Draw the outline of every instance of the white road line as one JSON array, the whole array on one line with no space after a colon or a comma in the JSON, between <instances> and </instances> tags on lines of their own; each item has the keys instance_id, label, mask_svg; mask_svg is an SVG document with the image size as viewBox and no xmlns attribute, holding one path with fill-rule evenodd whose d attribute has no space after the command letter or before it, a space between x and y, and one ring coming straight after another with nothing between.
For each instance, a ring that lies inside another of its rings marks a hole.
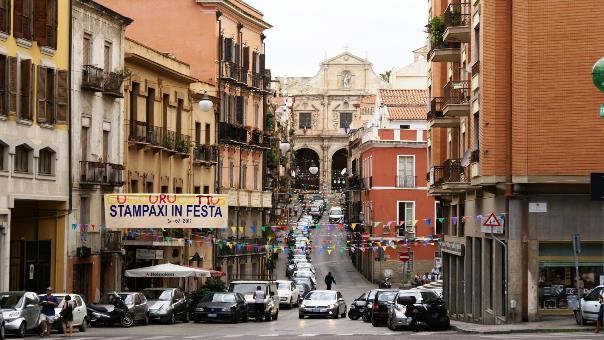
<instances>
[{"instance_id":1,"label":"white road line","mask_svg":"<svg viewBox=\"0 0 604 340\"><path fill-rule=\"evenodd\" d=\"M301 334L296 336L300 337L312 337L320 335L318 334Z\"/></svg>"},{"instance_id":2,"label":"white road line","mask_svg":"<svg viewBox=\"0 0 604 340\"><path fill-rule=\"evenodd\" d=\"M182 339L199 339L204 338L209 336L207 335L194 335L196 336L191 336L185 337Z\"/></svg>"},{"instance_id":3,"label":"white road line","mask_svg":"<svg viewBox=\"0 0 604 340\"><path fill-rule=\"evenodd\" d=\"M120 337L110 338L113 340L122 340L131 339L134 337L129 336L127 337Z\"/></svg>"},{"instance_id":4,"label":"white road line","mask_svg":"<svg viewBox=\"0 0 604 340\"><path fill-rule=\"evenodd\" d=\"M481 338L504 339L521 339L526 338L528 339L536 337L534 333L529 334L506 334L486 335L482 335ZM571 333L547 333L547 338L568 338ZM588 337L601 337L601 334L592 334L578 333L574 333L572 337L574 339ZM546 333L541 333L545 336Z\"/></svg>"},{"instance_id":5,"label":"white road line","mask_svg":"<svg viewBox=\"0 0 604 340\"><path fill-rule=\"evenodd\" d=\"M158 339L172 338L171 337L173 336L155 336L153 337L147 338L147 340Z\"/></svg>"},{"instance_id":6,"label":"white road line","mask_svg":"<svg viewBox=\"0 0 604 340\"><path fill-rule=\"evenodd\" d=\"M280 334L260 334L262 335L258 335L258 337L277 337L282 335Z\"/></svg>"},{"instance_id":7,"label":"white road line","mask_svg":"<svg viewBox=\"0 0 604 340\"><path fill-rule=\"evenodd\" d=\"M241 334L233 334L229 335L221 336L221 338L235 338L242 337L245 335Z\"/></svg>"}]
</instances>

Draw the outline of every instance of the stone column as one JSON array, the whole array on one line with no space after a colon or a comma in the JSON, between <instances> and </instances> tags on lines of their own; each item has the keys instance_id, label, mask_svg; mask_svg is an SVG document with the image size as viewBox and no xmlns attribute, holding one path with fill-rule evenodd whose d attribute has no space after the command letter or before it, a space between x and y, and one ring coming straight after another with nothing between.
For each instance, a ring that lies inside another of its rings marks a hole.
<instances>
[{"instance_id":1,"label":"stone column","mask_svg":"<svg viewBox=\"0 0 604 340\"><path fill-rule=\"evenodd\" d=\"M328 144L321 145L322 150L321 163L321 189L325 188L326 192L331 192L331 161L329 158L328 150L330 149Z\"/></svg>"}]
</instances>

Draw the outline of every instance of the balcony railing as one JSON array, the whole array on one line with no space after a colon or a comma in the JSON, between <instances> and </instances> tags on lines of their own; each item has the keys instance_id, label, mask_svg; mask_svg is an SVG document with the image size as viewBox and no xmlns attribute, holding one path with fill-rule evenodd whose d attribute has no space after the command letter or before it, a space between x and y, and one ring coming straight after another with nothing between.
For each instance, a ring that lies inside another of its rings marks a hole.
<instances>
[{"instance_id":1,"label":"balcony railing","mask_svg":"<svg viewBox=\"0 0 604 340\"><path fill-rule=\"evenodd\" d=\"M476 61L472 66L471 70L473 75L480 73L480 61Z\"/></svg>"},{"instance_id":2,"label":"balcony railing","mask_svg":"<svg viewBox=\"0 0 604 340\"><path fill-rule=\"evenodd\" d=\"M117 98L123 98L122 89L123 78L124 79L123 75L115 72L106 73L105 78L103 84L103 93Z\"/></svg>"},{"instance_id":3,"label":"balcony railing","mask_svg":"<svg viewBox=\"0 0 604 340\"><path fill-rule=\"evenodd\" d=\"M239 82L244 85L247 85L248 83L248 71L249 70L242 68L240 70L240 75Z\"/></svg>"},{"instance_id":4,"label":"balcony railing","mask_svg":"<svg viewBox=\"0 0 604 340\"><path fill-rule=\"evenodd\" d=\"M444 105L457 104L468 103L469 99L470 90L467 81L449 81L444 87Z\"/></svg>"},{"instance_id":5,"label":"balcony railing","mask_svg":"<svg viewBox=\"0 0 604 340\"><path fill-rule=\"evenodd\" d=\"M244 128L235 126L232 124L224 122L219 122L218 129L218 141L221 142L234 143L232 142L238 143L242 143L247 144L248 134L247 130Z\"/></svg>"},{"instance_id":6,"label":"balcony railing","mask_svg":"<svg viewBox=\"0 0 604 340\"><path fill-rule=\"evenodd\" d=\"M177 133L173 134L175 135L174 149L177 153L185 155L185 154L188 155L190 151L191 145L191 140L190 136L185 135L181 133Z\"/></svg>"},{"instance_id":7,"label":"balcony railing","mask_svg":"<svg viewBox=\"0 0 604 340\"><path fill-rule=\"evenodd\" d=\"M444 117L443 112L444 102L444 98L442 97L434 97L430 102L430 110L428 113L427 117L429 121L432 120L439 118L443 118Z\"/></svg>"},{"instance_id":8,"label":"balcony railing","mask_svg":"<svg viewBox=\"0 0 604 340\"><path fill-rule=\"evenodd\" d=\"M354 176L349 176L347 179L348 185L348 189L351 190L362 190L364 186L363 179L358 175L352 175Z\"/></svg>"},{"instance_id":9,"label":"balcony railing","mask_svg":"<svg viewBox=\"0 0 604 340\"><path fill-rule=\"evenodd\" d=\"M252 84L251 88L259 90L262 89L263 83L263 77L261 74L255 73L252 76Z\"/></svg>"},{"instance_id":10,"label":"balcony railing","mask_svg":"<svg viewBox=\"0 0 604 340\"><path fill-rule=\"evenodd\" d=\"M99 92L103 91L104 82L104 78L103 69L92 65L84 65L82 71L82 81L81 88L84 89L90 90L95 92Z\"/></svg>"},{"instance_id":11,"label":"balcony railing","mask_svg":"<svg viewBox=\"0 0 604 340\"><path fill-rule=\"evenodd\" d=\"M262 139L263 135L261 131L255 130L253 130L251 134L250 143L250 144L258 146L262 146Z\"/></svg>"},{"instance_id":12,"label":"balcony railing","mask_svg":"<svg viewBox=\"0 0 604 340\"><path fill-rule=\"evenodd\" d=\"M264 75L263 79L264 91L266 92L270 92L271 90L271 70L267 69L268 70L264 70Z\"/></svg>"},{"instance_id":13,"label":"balcony railing","mask_svg":"<svg viewBox=\"0 0 604 340\"><path fill-rule=\"evenodd\" d=\"M207 145L197 145L193 151L193 158L194 162L200 163L204 163L213 164L217 163L218 156L218 152L215 146Z\"/></svg>"},{"instance_id":14,"label":"balcony railing","mask_svg":"<svg viewBox=\"0 0 604 340\"><path fill-rule=\"evenodd\" d=\"M121 164L87 161L80 161L80 184L116 186L121 186L124 184L123 177L124 166Z\"/></svg>"},{"instance_id":15,"label":"balcony railing","mask_svg":"<svg viewBox=\"0 0 604 340\"><path fill-rule=\"evenodd\" d=\"M162 146L163 129L160 127L148 125L146 122L136 121L132 122L132 120L129 124L129 141L134 142L154 145L155 146Z\"/></svg>"},{"instance_id":16,"label":"balcony railing","mask_svg":"<svg viewBox=\"0 0 604 340\"><path fill-rule=\"evenodd\" d=\"M451 27L461 27L459 26L469 27L471 19L470 10L470 3L450 3L443 14L445 29Z\"/></svg>"},{"instance_id":17,"label":"balcony railing","mask_svg":"<svg viewBox=\"0 0 604 340\"><path fill-rule=\"evenodd\" d=\"M267 147L270 148L273 146L275 138L272 135L265 133L264 132L261 144L263 147Z\"/></svg>"},{"instance_id":18,"label":"balcony railing","mask_svg":"<svg viewBox=\"0 0 604 340\"><path fill-rule=\"evenodd\" d=\"M222 61L222 73L221 78L228 81L238 81L239 79L239 67L236 63L229 61Z\"/></svg>"},{"instance_id":19,"label":"balcony railing","mask_svg":"<svg viewBox=\"0 0 604 340\"><path fill-rule=\"evenodd\" d=\"M444 162L442 166L434 166L430 174L431 178L432 185L438 186L447 183L460 183L467 182L467 177L465 173L465 168L461 164L461 159L449 159Z\"/></svg>"},{"instance_id":20,"label":"balcony railing","mask_svg":"<svg viewBox=\"0 0 604 340\"><path fill-rule=\"evenodd\" d=\"M430 44L430 49L428 53L428 60L435 62L458 62L460 59L460 53L461 43L457 42L442 42L434 45Z\"/></svg>"},{"instance_id":21,"label":"balcony railing","mask_svg":"<svg viewBox=\"0 0 604 340\"><path fill-rule=\"evenodd\" d=\"M416 177L412 175L398 175L400 176L396 176L396 187L399 188L415 188L416 186Z\"/></svg>"},{"instance_id":22,"label":"balcony railing","mask_svg":"<svg viewBox=\"0 0 604 340\"><path fill-rule=\"evenodd\" d=\"M101 241L101 253L121 252L121 240L122 238L121 231L109 231L105 230L100 232L102 233Z\"/></svg>"},{"instance_id":23,"label":"balcony railing","mask_svg":"<svg viewBox=\"0 0 604 340\"><path fill-rule=\"evenodd\" d=\"M247 238L243 239L231 238L226 242L231 242L232 247L227 245L223 245L222 247L216 246L216 256L219 257L236 256L252 254L264 254L266 250L267 239L263 238Z\"/></svg>"}]
</instances>

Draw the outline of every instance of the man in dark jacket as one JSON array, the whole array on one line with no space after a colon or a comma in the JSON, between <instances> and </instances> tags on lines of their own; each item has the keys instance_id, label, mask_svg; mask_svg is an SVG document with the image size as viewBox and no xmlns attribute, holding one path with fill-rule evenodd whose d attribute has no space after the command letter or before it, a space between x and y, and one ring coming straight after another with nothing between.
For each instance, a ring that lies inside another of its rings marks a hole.
<instances>
[{"instance_id":1,"label":"man in dark jacket","mask_svg":"<svg viewBox=\"0 0 604 340\"><path fill-rule=\"evenodd\" d=\"M334 285L336 282L334 278L331 273L330 271L325 278L325 283L327 287L327 290L331 290L331 286L333 282Z\"/></svg>"}]
</instances>

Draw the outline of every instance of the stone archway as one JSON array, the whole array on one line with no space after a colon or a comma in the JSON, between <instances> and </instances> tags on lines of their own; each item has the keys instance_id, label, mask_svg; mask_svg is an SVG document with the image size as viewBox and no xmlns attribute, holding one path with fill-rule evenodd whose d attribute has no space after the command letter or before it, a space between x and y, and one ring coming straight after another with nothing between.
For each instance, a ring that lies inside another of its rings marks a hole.
<instances>
[{"instance_id":1,"label":"stone archway","mask_svg":"<svg viewBox=\"0 0 604 340\"><path fill-rule=\"evenodd\" d=\"M311 148L301 148L294 151L294 160L293 169L295 172L295 180L294 188L305 191L311 191L313 192L320 191L320 185L321 163L319 154ZM309 169L312 164L316 165L320 170L314 175L310 173Z\"/></svg>"},{"instance_id":2,"label":"stone archway","mask_svg":"<svg viewBox=\"0 0 604 340\"><path fill-rule=\"evenodd\" d=\"M331 160L331 181L330 186L332 191L341 192L345 187L345 181L346 175L341 173L347 166L348 153L346 147L338 150L332 155Z\"/></svg>"}]
</instances>

